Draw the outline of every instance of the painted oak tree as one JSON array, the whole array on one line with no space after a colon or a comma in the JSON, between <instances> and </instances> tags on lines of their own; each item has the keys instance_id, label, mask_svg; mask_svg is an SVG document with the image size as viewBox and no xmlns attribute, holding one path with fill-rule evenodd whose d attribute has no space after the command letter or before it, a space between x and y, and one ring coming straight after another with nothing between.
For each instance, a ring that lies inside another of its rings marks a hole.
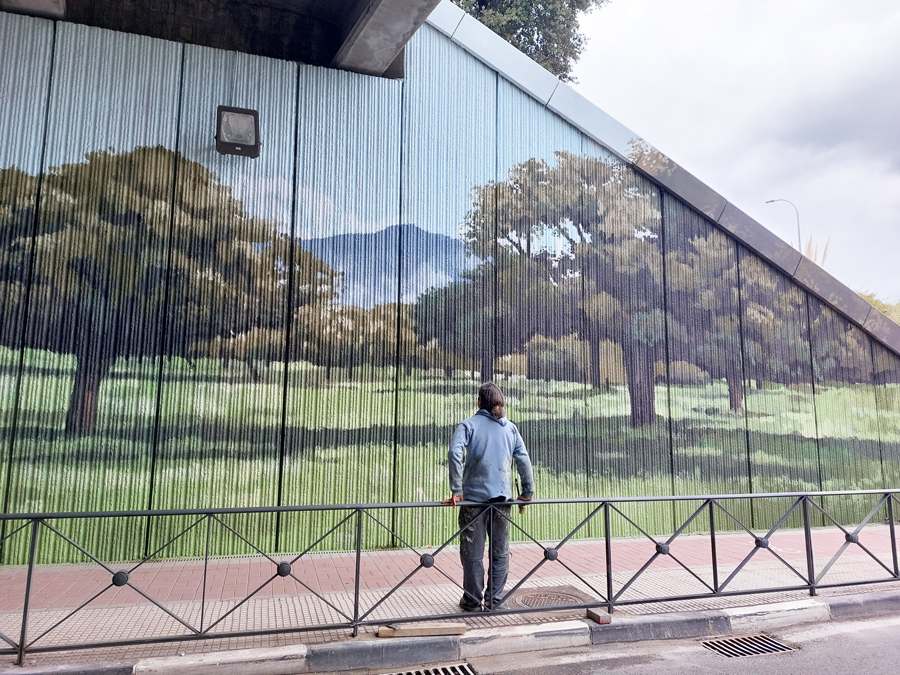
<instances>
[{"instance_id":1,"label":"painted oak tree","mask_svg":"<svg viewBox=\"0 0 900 675\"><path fill-rule=\"evenodd\" d=\"M30 306L23 346L74 356L77 364L66 420L66 432L75 436L90 434L96 426L100 386L118 358L197 357L197 345L213 343L215 338L268 329L283 329L286 312L331 296L339 275L265 221L248 216L241 202L202 164L179 158L179 187L173 195L172 182L175 154L161 146L120 153L94 152L83 162L53 168L44 178L39 222L29 280L28 241L23 237L2 241L0 291L15 304L25 303L26 293L20 290L30 283ZM3 229L17 219L32 217L18 204L0 206ZM6 305L6 317L18 309Z\"/></svg>"},{"instance_id":2,"label":"painted oak tree","mask_svg":"<svg viewBox=\"0 0 900 675\"><path fill-rule=\"evenodd\" d=\"M666 279L669 358L698 366L714 379L725 379L728 388L730 410L737 411L743 408L744 381L741 334L741 307L736 243L682 207L669 203L666 222Z\"/></svg>"},{"instance_id":3,"label":"painted oak tree","mask_svg":"<svg viewBox=\"0 0 900 675\"><path fill-rule=\"evenodd\" d=\"M449 317L443 345L449 352L469 348L481 363L481 379L491 379L493 356L518 352L536 335L556 339L575 333L590 344L592 386L600 388L600 347L605 339L622 345L633 426L643 426L656 420L654 362L665 358L665 316L662 309L662 256L659 224L658 195L650 185L622 164L560 152L554 165L534 158L514 167L506 181L476 187L473 207L467 217L464 236L469 253L484 262L463 281L432 291L420 300L431 306L430 315ZM497 345L479 335L496 333ZM441 331L433 330L425 334L441 339ZM417 320L417 329L422 337L422 322Z\"/></svg>"}]
</instances>

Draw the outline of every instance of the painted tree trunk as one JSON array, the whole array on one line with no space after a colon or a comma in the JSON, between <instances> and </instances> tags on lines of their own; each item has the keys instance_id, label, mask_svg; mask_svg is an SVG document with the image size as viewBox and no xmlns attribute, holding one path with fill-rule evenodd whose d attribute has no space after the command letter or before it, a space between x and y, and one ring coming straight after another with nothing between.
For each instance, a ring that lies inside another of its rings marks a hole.
<instances>
[{"instance_id":1,"label":"painted tree trunk","mask_svg":"<svg viewBox=\"0 0 900 675\"><path fill-rule=\"evenodd\" d=\"M635 428L649 425L655 422L656 418L655 399L655 376L653 370L653 360L649 349L644 345L630 341L623 345L626 371L626 377L630 400L630 425Z\"/></svg>"},{"instance_id":2,"label":"painted tree trunk","mask_svg":"<svg viewBox=\"0 0 900 675\"><path fill-rule=\"evenodd\" d=\"M730 409L734 411L742 410L743 401L743 386L742 379L738 372L728 372L726 375L726 381L728 386Z\"/></svg>"},{"instance_id":3,"label":"painted tree trunk","mask_svg":"<svg viewBox=\"0 0 900 675\"><path fill-rule=\"evenodd\" d=\"M108 357L101 359L95 359L83 355L78 357L74 383L66 419L66 434L75 437L87 436L94 432L97 420L100 386L102 381L108 373L114 361L114 357Z\"/></svg>"},{"instance_id":4,"label":"painted tree trunk","mask_svg":"<svg viewBox=\"0 0 900 675\"><path fill-rule=\"evenodd\" d=\"M482 383L492 381L494 377L493 356L491 352L487 350L484 350L481 355L481 379Z\"/></svg>"},{"instance_id":5,"label":"painted tree trunk","mask_svg":"<svg viewBox=\"0 0 900 675\"><path fill-rule=\"evenodd\" d=\"M601 358L600 341L597 339L592 339L589 341L590 347L590 358L591 386L595 389L600 389L602 385L601 380L601 372L600 368Z\"/></svg>"}]
</instances>

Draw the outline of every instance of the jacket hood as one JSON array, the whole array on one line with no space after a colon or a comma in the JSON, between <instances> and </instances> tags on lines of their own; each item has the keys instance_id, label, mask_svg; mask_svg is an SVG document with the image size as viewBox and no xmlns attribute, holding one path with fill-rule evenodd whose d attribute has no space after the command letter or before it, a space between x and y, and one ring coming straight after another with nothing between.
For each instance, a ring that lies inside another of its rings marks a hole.
<instances>
[{"instance_id":1,"label":"jacket hood","mask_svg":"<svg viewBox=\"0 0 900 675\"><path fill-rule=\"evenodd\" d=\"M479 409L476 414L484 416L505 427L509 421L507 417L498 418L489 411L484 409Z\"/></svg>"}]
</instances>

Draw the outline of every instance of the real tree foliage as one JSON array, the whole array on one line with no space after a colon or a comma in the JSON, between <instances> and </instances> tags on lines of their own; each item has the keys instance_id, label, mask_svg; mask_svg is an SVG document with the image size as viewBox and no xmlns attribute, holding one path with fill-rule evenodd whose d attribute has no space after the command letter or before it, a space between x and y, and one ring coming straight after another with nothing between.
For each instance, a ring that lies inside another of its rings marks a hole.
<instances>
[{"instance_id":1,"label":"real tree foliage","mask_svg":"<svg viewBox=\"0 0 900 675\"><path fill-rule=\"evenodd\" d=\"M900 323L900 302L893 302L883 299L873 292L867 291L862 291L857 293L886 316L896 323Z\"/></svg>"},{"instance_id":2,"label":"real tree foliage","mask_svg":"<svg viewBox=\"0 0 900 675\"><path fill-rule=\"evenodd\" d=\"M579 14L604 6L609 0L488 0L453 0L456 4L562 80L571 80L571 70L586 45L586 37L577 31Z\"/></svg>"},{"instance_id":3,"label":"real tree foliage","mask_svg":"<svg viewBox=\"0 0 900 675\"><path fill-rule=\"evenodd\" d=\"M172 189L175 154L161 146L117 154L103 151L86 155L86 161L53 168L44 176L37 234L32 244L26 224L33 220L34 201L0 193L0 293L6 300L3 320L20 315L26 302L31 303L23 336L11 330L0 331L6 347L27 347L76 356L77 366L66 422L67 433L80 436L94 431L100 385L118 358L194 357L199 345L235 335L283 328L288 311L332 298L340 275L278 231L275 224L250 217L231 191L203 166L180 157L178 190ZM18 169L6 169L0 177L0 185L28 183Z\"/></svg>"}]
</instances>

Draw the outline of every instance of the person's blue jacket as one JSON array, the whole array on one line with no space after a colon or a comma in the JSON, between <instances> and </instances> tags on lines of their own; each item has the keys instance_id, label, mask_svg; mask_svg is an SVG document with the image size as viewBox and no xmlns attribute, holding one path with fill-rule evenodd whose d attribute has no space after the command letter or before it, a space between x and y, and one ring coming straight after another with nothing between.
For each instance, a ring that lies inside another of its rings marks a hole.
<instances>
[{"instance_id":1,"label":"person's blue jacket","mask_svg":"<svg viewBox=\"0 0 900 675\"><path fill-rule=\"evenodd\" d=\"M461 493L467 501L484 502L499 498L511 499L511 468L514 461L522 483L522 496L529 497L533 494L534 486L532 466L524 443L516 426L505 417L497 418L487 410L481 409L472 417L459 424L451 440L448 456L451 492L458 497Z\"/></svg>"}]
</instances>

